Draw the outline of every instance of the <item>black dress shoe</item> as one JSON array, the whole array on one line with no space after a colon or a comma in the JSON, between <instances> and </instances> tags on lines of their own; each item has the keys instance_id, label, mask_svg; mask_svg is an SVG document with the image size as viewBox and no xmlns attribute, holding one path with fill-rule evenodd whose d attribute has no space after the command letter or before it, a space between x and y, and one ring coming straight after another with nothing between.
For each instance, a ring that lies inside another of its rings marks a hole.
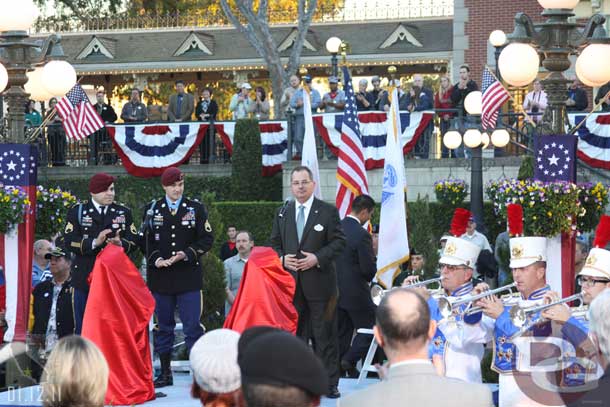
<instances>
[{"instance_id":1,"label":"black dress shoe","mask_svg":"<svg viewBox=\"0 0 610 407\"><path fill-rule=\"evenodd\" d=\"M345 376L349 378L358 378L360 372L356 369L355 365L345 360L341 360L340 364L342 376Z\"/></svg>"},{"instance_id":2,"label":"black dress shoe","mask_svg":"<svg viewBox=\"0 0 610 407\"><path fill-rule=\"evenodd\" d=\"M342 397L336 385L331 385L329 388L329 390L326 396L328 398L334 399Z\"/></svg>"}]
</instances>

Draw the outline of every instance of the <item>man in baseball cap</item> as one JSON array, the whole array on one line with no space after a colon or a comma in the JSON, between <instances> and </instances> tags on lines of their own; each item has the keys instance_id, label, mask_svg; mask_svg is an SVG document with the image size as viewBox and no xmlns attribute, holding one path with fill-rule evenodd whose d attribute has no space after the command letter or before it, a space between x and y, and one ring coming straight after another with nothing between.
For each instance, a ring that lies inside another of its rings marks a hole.
<instances>
[{"instance_id":1,"label":"man in baseball cap","mask_svg":"<svg viewBox=\"0 0 610 407\"><path fill-rule=\"evenodd\" d=\"M137 230L133 222L132 214L130 209L114 202L115 196L114 182L116 178L106 173L97 173L90 180L89 184L90 200L73 206L68 212L66 225L64 231L66 249L74 254L74 260L72 264L72 285L74 289L74 305L75 333L80 334L89 291L88 277L93 268L97 254L108 244L114 244L123 248L127 254L137 249Z\"/></svg>"}]
</instances>

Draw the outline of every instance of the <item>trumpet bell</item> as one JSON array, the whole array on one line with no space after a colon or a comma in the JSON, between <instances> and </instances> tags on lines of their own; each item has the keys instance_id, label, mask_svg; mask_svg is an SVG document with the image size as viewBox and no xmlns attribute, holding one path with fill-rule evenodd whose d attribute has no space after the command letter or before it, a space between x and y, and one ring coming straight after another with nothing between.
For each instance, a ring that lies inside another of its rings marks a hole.
<instances>
[{"instance_id":1,"label":"trumpet bell","mask_svg":"<svg viewBox=\"0 0 610 407\"><path fill-rule=\"evenodd\" d=\"M379 285L376 284L371 287L370 294L371 292L371 298L374 304L377 306L379 305L385 293L385 292L384 288Z\"/></svg>"}]
</instances>

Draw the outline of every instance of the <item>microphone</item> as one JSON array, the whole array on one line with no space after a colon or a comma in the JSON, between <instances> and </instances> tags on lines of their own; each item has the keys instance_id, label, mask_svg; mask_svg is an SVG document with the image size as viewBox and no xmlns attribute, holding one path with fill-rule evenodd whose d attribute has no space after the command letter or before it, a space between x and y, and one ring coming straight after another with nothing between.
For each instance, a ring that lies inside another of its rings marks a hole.
<instances>
[{"instance_id":1,"label":"microphone","mask_svg":"<svg viewBox=\"0 0 610 407\"><path fill-rule=\"evenodd\" d=\"M284 203L279 212L278 217L282 219L287 209L287 207L291 200L289 197L288 199L286 199Z\"/></svg>"},{"instance_id":2,"label":"microphone","mask_svg":"<svg viewBox=\"0 0 610 407\"><path fill-rule=\"evenodd\" d=\"M151 208L146 211L146 215L144 221L141 226L140 229L139 234L143 236L154 214L154 212Z\"/></svg>"}]
</instances>

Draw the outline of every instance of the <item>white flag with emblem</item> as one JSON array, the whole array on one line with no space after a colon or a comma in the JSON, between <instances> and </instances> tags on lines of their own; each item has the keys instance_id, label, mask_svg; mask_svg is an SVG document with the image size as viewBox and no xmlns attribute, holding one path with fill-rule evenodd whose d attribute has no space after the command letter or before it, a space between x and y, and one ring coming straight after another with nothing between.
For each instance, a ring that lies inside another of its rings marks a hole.
<instances>
[{"instance_id":1,"label":"white flag with emblem","mask_svg":"<svg viewBox=\"0 0 610 407\"><path fill-rule=\"evenodd\" d=\"M402 149L398 141L400 125L400 117L398 113L398 95L395 88L392 92L392 100L387 122L388 126L385 153L384 174L381 201L377 266L376 281L386 288L391 288L394 277L400 272L399 265L409 260L409 248L407 228L405 199L406 181Z\"/></svg>"},{"instance_id":2,"label":"white flag with emblem","mask_svg":"<svg viewBox=\"0 0 610 407\"><path fill-rule=\"evenodd\" d=\"M319 199L322 199L320 187L320 179L318 161L315 137L310 98L309 89L305 86L303 89L303 109L305 130L302 151L301 165L306 166L310 169L313 175L313 179L315 183L314 196Z\"/></svg>"}]
</instances>

